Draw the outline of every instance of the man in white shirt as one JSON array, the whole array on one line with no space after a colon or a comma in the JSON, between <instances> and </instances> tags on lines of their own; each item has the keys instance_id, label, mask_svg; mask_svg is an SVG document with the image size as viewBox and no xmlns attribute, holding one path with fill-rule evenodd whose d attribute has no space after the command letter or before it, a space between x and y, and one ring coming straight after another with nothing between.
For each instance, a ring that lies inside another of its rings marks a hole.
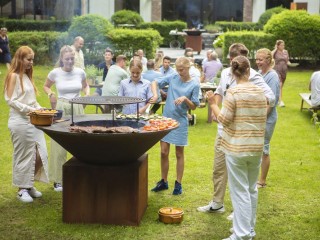
<instances>
[{"instance_id":1,"label":"man in white shirt","mask_svg":"<svg viewBox=\"0 0 320 240\"><path fill-rule=\"evenodd\" d=\"M84 44L84 40L81 36L77 36L74 40L73 46L72 44L71 46L75 52L75 62L74 66L77 67L82 68L80 69L85 69L84 61L84 57L83 53L81 49L83 48Z\"/></svg>"},{"instance_id":2,"label":"man in white shirt","mask_svg":"<svg viewBox=\"0 0 320 240\"><path fill-rule=\"evenodd\" d=\"M320 71L317 71L312 74L309 85L309 90L311 90L311 101L312 107L315 107L320 106Z\"/></svg>"}]
</instances>

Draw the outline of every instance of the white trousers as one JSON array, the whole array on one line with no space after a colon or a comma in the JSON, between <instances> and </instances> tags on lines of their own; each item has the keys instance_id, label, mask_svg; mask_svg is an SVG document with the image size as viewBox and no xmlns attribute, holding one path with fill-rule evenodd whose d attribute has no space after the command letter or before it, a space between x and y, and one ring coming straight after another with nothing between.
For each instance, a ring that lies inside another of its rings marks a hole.
<instances>
[{"instance_id":1,"label":"white trousers","mask_svg":"<svg viewBox=\"0 0 320 240\"><path fill-rule=\"evenodd\" d=\"M255 234L254 229L256 222L256 217L258 194L257 185L256 185L258 178L261 161L261 156L255 156L237 157L226 154L226 161L228 176L229 189L233 207L234 211L233 226L234 233L231 235L231 239L242 240L252 239Z\"/></svg>"}]
</instances>

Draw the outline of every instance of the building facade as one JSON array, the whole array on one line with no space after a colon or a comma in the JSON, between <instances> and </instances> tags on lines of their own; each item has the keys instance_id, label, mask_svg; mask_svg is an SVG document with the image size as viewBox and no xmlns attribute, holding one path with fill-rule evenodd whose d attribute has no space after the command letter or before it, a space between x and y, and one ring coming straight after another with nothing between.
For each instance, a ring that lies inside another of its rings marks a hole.
<instances>
[{"instance_id":1,"label":"building facade","mask_svg":"<svg viewBox=\"0 0 320 240\"><path fill-rule=\"evenodd\" d=\"M196 23L207 24L217 21L240 21L257 22L261 14L266 10L281 5L286 8L305 9L312 14L319 14L320 10L320 0L225 0L224 1L218 0L67 0L0 0L0 13L1 17L34 19L38 20L43 19L71 19L73 16L91 13L102 15L108 19L117 11L124 9L132 10L138 12L146 22L166 20L180 20L188 22L188 26Z\"/></svg>"}]
</instances>

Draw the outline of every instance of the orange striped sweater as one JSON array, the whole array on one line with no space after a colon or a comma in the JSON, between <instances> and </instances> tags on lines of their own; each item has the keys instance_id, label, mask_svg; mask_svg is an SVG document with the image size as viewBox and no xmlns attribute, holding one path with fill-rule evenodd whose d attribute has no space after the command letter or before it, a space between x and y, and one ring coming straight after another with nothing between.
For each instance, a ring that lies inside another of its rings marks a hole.
<instances>
[{"instance_id":1,"label":"orange striped sweater","mask_svg":"<svg viewBox=\"0 0 320 240\"><path fill-rule=\"evenodd\" d=\"M264 141L264 135L267 113L267 101L263 90L253 84L248 82L249 83L239 84L233 88L228 89L221 111L218 117L218 121L224 126L223 130L221 146L222 146L222 151L229 155L234 155L238 157L245 156L254 156L261 155L262 153Z\"/></svg>"}]
</instances>

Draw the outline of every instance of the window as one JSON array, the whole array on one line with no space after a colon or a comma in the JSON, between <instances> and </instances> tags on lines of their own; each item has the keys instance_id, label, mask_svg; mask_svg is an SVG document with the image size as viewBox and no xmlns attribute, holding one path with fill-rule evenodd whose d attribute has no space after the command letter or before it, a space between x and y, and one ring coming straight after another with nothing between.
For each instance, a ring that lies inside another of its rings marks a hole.
<instances>
[{"instance_id":1,"label":"window","mask_svg":"<svg viewBox=\"0 0 320 240\"><path fill-rule=\"evenodd\" d=\"M124 9L134 11L140 13L140 0L115 0L115 11L124 10Z\"/></svg>"},{"instance_id":2,"label":"window","mask_svg":"<svg viewBox=\"0 0 320 240\"><path fill-rule=\"evenodd\" d=\"M195 27L199 23L206 24L213 23L216 21L243 21L243 1L235 0L223 0L225 1L217 0L162 0L162 20L180 20L188 22L188 27Z\"/></svg>"}]
</instances>

